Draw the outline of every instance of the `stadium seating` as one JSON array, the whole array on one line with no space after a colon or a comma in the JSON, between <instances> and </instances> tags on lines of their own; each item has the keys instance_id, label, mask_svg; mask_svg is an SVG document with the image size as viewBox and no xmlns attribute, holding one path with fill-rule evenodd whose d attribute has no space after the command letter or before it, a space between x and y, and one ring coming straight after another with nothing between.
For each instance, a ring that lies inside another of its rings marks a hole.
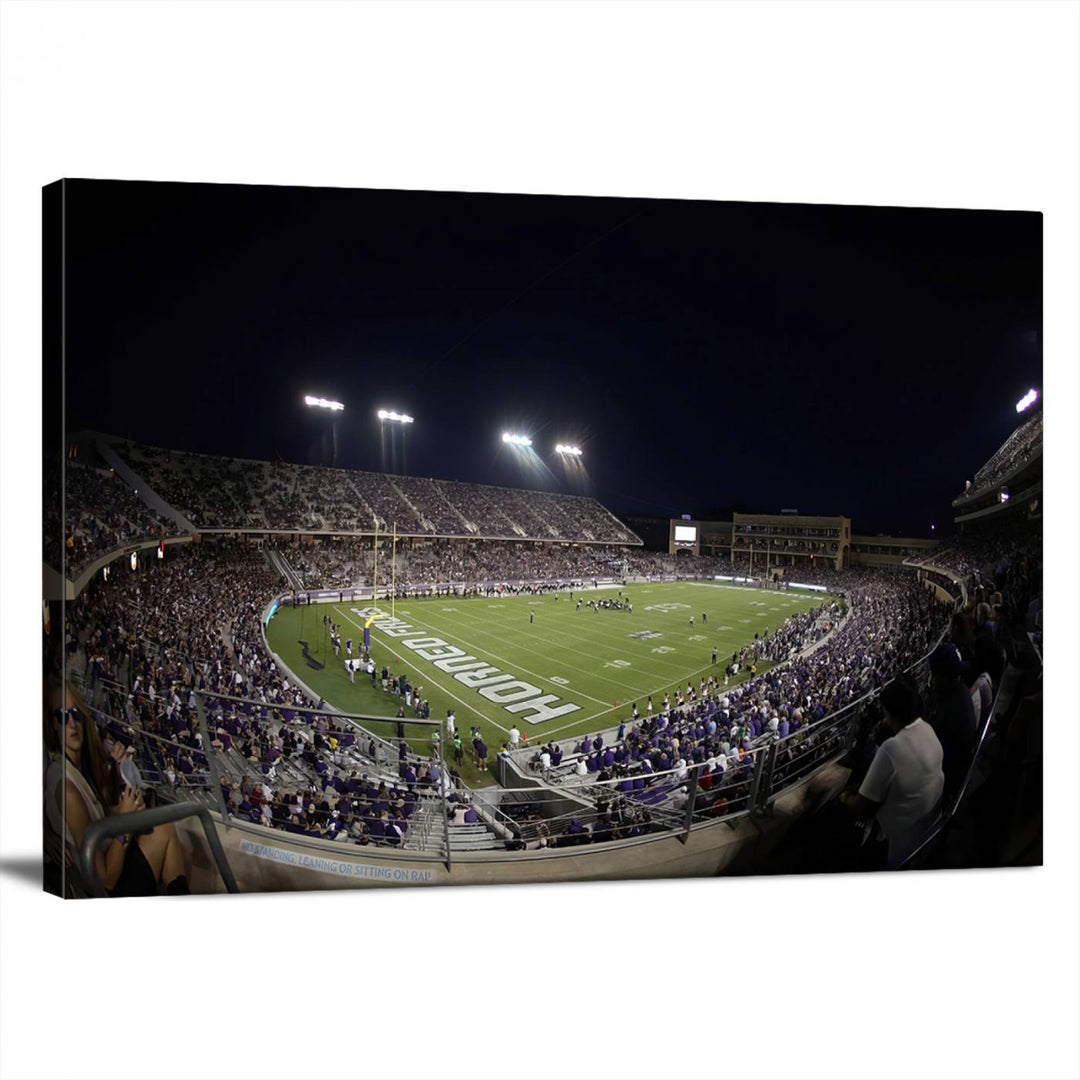
<instances>
[{"instance_id":1,"label":"stadium seating","mask_svg":"<svg viewBox=\"0 0 1080 1080\"><path fill-rule=\"evenodd\" d=\"M176 535L177 528L149 508L112 470L74 461L67 461L64 472L65 514L65 567L67 576L73 578L94 560L123 544L139 539L149 539ZM55 537L58 531L55 518L46 521L45 537ZM59 507L58 486L54 477L52 484L56 490L50 508Z\"/></svg>"},{"instance_id":2,"label":"stadium seating","mask_svg":"<svg viewBox=\"0 0 1080 1080\"><path fill-rule=\"evenodd\" d=\"M841 579L851 605L850 614L830 637L820 637L822 618L839 617L839 610L820 608L792 618L776 633L742 650L732 663L768 659L779 665L731 689L714 676L630 727L622 740L613 739L597 750L577 741L547 778L567 785L599 809L572 815L577 824L588 827L616 806L624 816L632 804L649 806L655 813L652 827L671 825L661 811L683 813L683 783L689 767L701 768L695 811L728 815L745 807L758 753L774 741L779 744L774 783L788 783L846 748L839 727L826 721L882 687L891 677L918 662L947 628L950 612L908 573L861 569L832 573L834 588ZM580 760L587 762L584 776L576 770ZM523 838L536 839L535 826Z\"/></svg>"},{"instance_id":3,"label":"stadium seating","mask_svg":"<svg viewBox=\"0 0 1080 1080\"><path fill-rule=\"evenodd\" d=\"M1019 473L1037 458L1042 453L1043 417L1040 409L1036 414L1016 428L987 462L983 464L972 479L970 486L954 500L953 505L959 507L974 501L1004 481Z\"/></svg>"},{"instance_id":4,"label":"stadium seating","mask_svg":"<svg viewBox=\"0 0 1080 1080\"><path fill-rule=\"evenodd\" d=\"M348 470L319 468L173 452L117 440L111 445L161 497L201 529L266 529L285 532L348 532L398 529L398 534L473 536L635 544L641 541L596 500L576 496Z\"/></svg>"}]
</instances>

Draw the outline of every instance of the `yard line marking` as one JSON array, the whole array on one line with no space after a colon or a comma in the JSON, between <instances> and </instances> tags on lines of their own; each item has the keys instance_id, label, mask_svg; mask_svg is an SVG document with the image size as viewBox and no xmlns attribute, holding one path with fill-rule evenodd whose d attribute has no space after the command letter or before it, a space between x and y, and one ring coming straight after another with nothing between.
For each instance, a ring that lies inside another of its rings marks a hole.
<instances>
[{"instance_id":1,"label":"yard line marking","mask_svg":"<svg viewBox=\"0 0 1080 1080\"><path fill-rule=\"evenodd\" d=\"M540 643L551 648L573 653L577 657L585 657L599 665L605 663L605 658L596 656L582 648L557 640L545 637L528 630L522 630L518 633L528 636L516 638L512 644ZM505 627L500 630L487 629L490 625L480 615L471 616L465 615L481 622L481 627L469 627L469 632L482 637L493 637L505 644L510 627ZM559 658L551 657L554 662L588 677L610 682L622 689L628 689L625 681L609 679L602 675ZM618 643L607 644L604 640L595 638L583 638L570 634L562 634L563 638L600 646L611 651L625 651L625 642L620 635ZM439 633L445 636L453 636L453 631L444 630L436 623L429 620L426 624ZM468 643L468 638L458 634L457 640ZM471 650L481 649L481 646L470 645ZM493 657L503 660L494 653L488 653Z\"/></svg>"}]
</instances>

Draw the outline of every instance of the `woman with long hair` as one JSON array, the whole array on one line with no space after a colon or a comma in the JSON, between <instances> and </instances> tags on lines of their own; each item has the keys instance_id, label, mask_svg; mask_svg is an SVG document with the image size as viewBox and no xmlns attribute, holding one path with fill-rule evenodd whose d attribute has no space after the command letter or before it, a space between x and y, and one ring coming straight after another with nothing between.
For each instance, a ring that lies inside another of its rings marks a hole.
<instances>
[{"instance_id":1,"label":"woman with long hair","mask_svg":"<svg viewBox=\"0 0 1080 1080\"><path fill-rule=\"evenodd\" d=\"M45 783L45 810L50 827L69 845L78 851L88 824L109 814L128 813L144 808L142 795L134 786L122 786L117 768L105 753L95 723L69 690L64 705L56 707L57 693L47 705L46 743L51 755ZM189 893L187 857L174 826L168 823L136 836L130 833L114 838L99 848L94 859L98 877L111 896L156 895L160 881L171 894Z\"/></svg>"}]
</instances>

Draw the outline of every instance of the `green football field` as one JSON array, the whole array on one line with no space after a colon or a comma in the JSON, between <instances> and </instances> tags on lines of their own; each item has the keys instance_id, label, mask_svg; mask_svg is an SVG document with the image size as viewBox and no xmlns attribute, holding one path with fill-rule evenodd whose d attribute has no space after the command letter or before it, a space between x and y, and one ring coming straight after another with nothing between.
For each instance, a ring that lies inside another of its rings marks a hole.
<instances>
[{"instance_id":1,"label":"green football field","mask_svg":"<svg viewBox=\"0 0 1080 1080\"><path fill-rule=\"evenodd\" d=\"M823 594L780 593L707 582L631 584L621 590L633 604L633 610L592 610L586 601L618 598L620 586L560 596L403 600L394 606L382 601L370 628L373 659L394 677L403 672L431 703L431 718L443 718L452 707L467 750L463 779L473 785L493 782L469 765L469 728L478 724L490 749L489 765L515 722L531 743L577 736L628 720L633 702L644 715L649 694L657 710L664 695L713 670L720 676L731 655L768 627L772 632L790 615L822 604ZM343 711L395 717L402 698L371 686L370 677L359 671L352 686L344 666L344 641L352 636L354 657L363 641L363 626L375 611L368 601L279 608L266 631L270 645L312 690ZM321 619L327 614L341 627L342 655L333 656ZM419 750L427 741L419 728L409 729L410 741ZM395 725L370 725L376 734L392 739ZM307 641L309 655L321 669L306 660L300 641Z\"/></svg>"}]
</instances>

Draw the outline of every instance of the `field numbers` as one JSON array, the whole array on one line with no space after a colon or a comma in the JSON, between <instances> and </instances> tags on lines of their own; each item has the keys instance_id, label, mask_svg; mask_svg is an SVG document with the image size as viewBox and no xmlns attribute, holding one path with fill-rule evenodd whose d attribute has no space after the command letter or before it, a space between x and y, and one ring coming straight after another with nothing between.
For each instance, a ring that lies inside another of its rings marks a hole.
<instances>
[{"instance_id":1,"label":"field numbers","mask_svg":"<svg viewBox=\"0 0 1080 1080\"><path fill-rule=\"evenodd\" d=\"M619 659L607 662L603 666L607 667L626 668L632 666L629 661Z\"/></svg>"},{"instance_id":2,"label":"field numbers","mask_svg":"<svg viewBox=\"0 0 1080 1080\"><path fill-rule=\"evenodd\" d=\"M721 631L730 631L734 629L732 626L726 625L720 625L717 629Z\"/></svg>"},{"instance_id":3,"label":"field numbers","mask_svg":"<svg viewBox=\"0 0 1080 1080\"><path fill-rule=\"evenodd\" d=\"M455 607L444 607L441 611L448 612L456 612L458 609Z\"/></svg>"},{"instance_id":4,"label":"field numbers","mask_svg":"<svg viewBox=\"0 0 1080 1080\"><path fill-rule=\"evenodd\" d=\"M691 605L680 603L661 603L659 604L646 606L644 610L649 611L657 611L666 613L678 610L689 610Z\"/></svg>"},{"instance_id":5,"label":"field numbers","mask_svg":"<svg viewBox=\"0 0 1080 1080\"><path fill-rule=\"evenodd\" d=\"M558 676L552 676L547 680L556 684L565 686L570 682L565 678Z\"/></svg>"},{"instance_id":6,"label":"field numbers","mask_svg":"<svg viewBox=\"0 0 1080 1080\"><path fill-rule=\"evenodd\" d=\"M696 634L694 635L690 635L689 640L696 642L705 641L706 637L704 635Z\"/></svg>"},{"instance_id":7,"label":"field numbers","mask_svg":"<svg viewBox=\"0 0 1080 1080\"><path fill-rule=\"evenodd\" d=\"M652 647L651 652L655 654L667 654L675 651L673 647L667 646Z\"/></svg>"}]
</instances>

